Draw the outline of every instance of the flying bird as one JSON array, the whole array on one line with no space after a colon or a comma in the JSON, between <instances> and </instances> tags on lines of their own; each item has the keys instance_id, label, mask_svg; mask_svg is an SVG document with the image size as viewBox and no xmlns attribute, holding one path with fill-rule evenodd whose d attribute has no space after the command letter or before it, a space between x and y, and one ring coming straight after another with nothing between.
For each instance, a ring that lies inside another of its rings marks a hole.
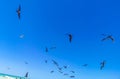
<instances>
[{"instance_id":1,"label":"flying bird","mask_svg":"<svg viewBox=\"0 0 120 79\"><path fill-rule=\"evenodd\" d=\"M46 63L49 61L45 60L45 64Z\"/></svg>"},{"instance_id":2,"label":"flying bird","mask_svg":"<svg viewBox=\"0 0 120 79\"><path fill-rule=\"evenodd\" d=\"M106 62L105 60L99 64L101 65L100 69L101 71L104 67Z\"/></svg>"},{"instance_id":3,"label":"flying bird","mask_svg":"<svg viewBox=\"0 0 120 79\"><path fill-rule=\"evenodd\" d=\"M54 71L53 70L49 73L53 73Z\"/></svg>"},{"instance_id":4,"label":"flying bird","mask_svg":"<svg viewBox=\"0 0 120 79\"><path fill-rule=\"evenodd\" d=\"M66 66L62 66L66 69L68 67Z\"/></svg>"},{"instance_id":5,"label":"flying bird","mask_svg":"<svg viewBox=\"0 0 120 79\"><path fill-rule=\"evenodd\" d=\"M16 11L18 15L19 20L20 19L21 11L21 5L19 5L18 9Z\"/></svg>"},{"instance_id":6,"label":"flying bird","mask_svg":"<svg viewBox=\"0 0 120 79\"><path fill-rule=\"evenodd\" d=\"M69 72L75 73L75 71L71 71Z\"/></svg>"},{"instance_id":7,"label":"flying bird","mask_svg":"<svg viewBox=\"0 0 120 79\"><path fill-rule=\"evenodd\" d=\"M70 44L72 42L72 38L73 38L72 34L65 34L68 35L69 39Z\"/></svg>"},{"instance_id":8,"label":"flying bird","mask_svg":"<svg viewBox=\"0 0 120 79\"><path fill-rule=\"evenodd\" d=\"M48 52L48 48L46 46L45 51Z\"/></svg>"},{"instance_id":9,"label":"flying bird","mask_svg":"<svg viewBox=\"0 0 120 79\"><path fill-rule=\"evenodd\" d=\"M25 64L27 64L29 63L25 61Z\"/></svg>"},{"instance_id":10,"label":"flying bird","mask_svg":"<svg viewBox=\"0 0 120 79\"><path fill-rule=\"evenodd\" d=\"M64 75L70 75L66 73L65 73Z\"/></svg>"},{"instance_id":11,"label":"flying bird","mask_svg":"<svg viewBox=\"0 0 120 79\"><path fill-rule=\"evenodd\" d=\"M63 69L59 67L57 68L61 71Z\"/></svg>"},{"instance_id":12,"label":"flying bird","mask_svg":"<svg viewBox=\"0 0 120 79\"><path fill-rule=\"evenodd\" d=\"M107 36L100 41L104 41L109 39L110 41L111 39L113 43L114 41L114 39L112 35L109 35ZM104 34L104 36L105 36L105 35Z\"/></svg>"},{"instance_id":13,"label":"flying bird","mask_svg":"<svg viewBox=\"0 0 120 79\"><path fill-rule=\"evenodd\" d=\"M89 65L87 64L83 64L84 65L81 65L85 67Z\"/></svg>"},{"instance_id":14,"label":"flying bird","mask_svg":"<svg viewBox=\"0 0 120 79\"><path fill-rule=\"evenodd\" d=\"M64 72L60 71L58 71L62 74Z\"/></svg>"},{"instance_id":15,"label":"flying bird","mask_svg":"<svg viewBox=\"0 0 120 79\"><path fill-rule=\"evenodd\" d=\"M25 77L28 77L28 71L25 75Z\"/></svg>"},{"instance_id":16,"label":"flying bird","mask_svg":"<svg viewBox=\"0 0 120 79\"><path fill-rule=\"evenodd\" d=\"M75 76L70 76L70 78L75 78Z\"/></svg>"},{"instance_id":17,"label":"flying bird","mask_svg":"<svg viewBox=\"0 0 120 79\"><path fill-rule=\"evenodd\" d=\"M55 64L58 68L59 66L59 64L54 60L52 60L53 64Z\"/></svg>"}]
</instances>

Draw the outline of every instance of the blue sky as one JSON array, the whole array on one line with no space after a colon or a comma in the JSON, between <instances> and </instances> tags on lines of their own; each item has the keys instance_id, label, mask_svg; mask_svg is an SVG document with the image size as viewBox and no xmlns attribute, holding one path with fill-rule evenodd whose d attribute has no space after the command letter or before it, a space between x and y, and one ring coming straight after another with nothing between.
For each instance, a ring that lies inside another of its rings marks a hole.
<instances>
[{"instance_id":1,"label":"blue sky","mask_svg":"<svg viewBox=\"0 0 120 79\"><path fill-rule=\"evenodd\" d=\"M120 0L0 0L0 73L14 74L15 75L24 76L25 73L28 72L30 73L30 78L33 79L69 79L69 77L66 77L56 71L55 73L51 74L50 73L51 70L56 70L56 67L52 63L52 59L56 60L61 66L65 65L69 65L68 69L64 70L64 72L72 74L68 71L73 70L75 71L75 79L113 79L119 79L120 69L119 59L120 53L119 55L120 48L119 50L120 44L120 9L119 11L120 5ZM102 42L100 40L104 37L100 34L109 34L113 36L115 40L114 43L110 40ZM21 7L21 18L19 21L16 11L20 3ZM106 64L104 69L100 71L100 62L106 59ZM65 33L72 33L73 37L72 43L69 43L68 37ZM47 53L45 51L45 47L51 47L55 45L57 49L51 50ZM20 34L24 34L24 38L19 38ZM82 67L82 65L87 63L89 65L86 67ZM28 65L24 64L25 60L29 63ZM47 64L43 61L47 59L48 60ZM10 67L10 70L7 68Z\"/></svg>"}]
</instances>

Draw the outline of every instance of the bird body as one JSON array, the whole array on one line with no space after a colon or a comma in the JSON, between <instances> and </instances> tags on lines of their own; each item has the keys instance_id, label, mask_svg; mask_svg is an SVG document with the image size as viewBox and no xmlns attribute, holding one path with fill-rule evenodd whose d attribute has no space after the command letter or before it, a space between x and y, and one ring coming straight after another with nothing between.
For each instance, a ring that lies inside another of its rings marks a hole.
<instances>
[{"instance_id":1,"label":"bird body","mask_svg":"<svg viewBox=\"0 0 120 79\"><path fill-rule=\"evenodd\" d=\"M18 9L16 11L19 19L20 19L21 11L21 5L19 5Z\"/></svg>"},{"instance_id":2,"label":"bird body","mask_svg":"<svg viewBox=\"0 0 120 79\"><path fill-rule=\"evenodd\" d=\"M102 70L103 69L105 65L105 61L104 61L100 63L101 65L100 70Z\"/></svg>"}]
</instances>

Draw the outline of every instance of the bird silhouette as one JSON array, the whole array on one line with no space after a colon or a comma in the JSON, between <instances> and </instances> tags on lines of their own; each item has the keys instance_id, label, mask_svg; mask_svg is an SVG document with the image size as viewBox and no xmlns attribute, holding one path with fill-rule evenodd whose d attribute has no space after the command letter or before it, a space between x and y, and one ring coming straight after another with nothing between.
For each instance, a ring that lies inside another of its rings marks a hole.
<instances>
[{"instance_id":1,"label":"bird silhouette","mask_svg":"<svg viewBox=\"0 0 120 79\"><path fill-rule=\"evenodd\" d=\"M62 75L66 75L66 76L70 74L65 73Z\"/></svg>"},{"instance_id":2,"label":"bird silhouette","mask_svg":"<svg viewBox=\"0 0 120 79\"><path fill-rule=\"evenodd\" d=\"M106 62L105 60L101 62L100 65L101 65L100 69L101 71L104 67Z\"/></svg>"},{"instance_id":3,"label":"bird silhouette","mask_svg":"<svg viewBox=\"0 0 120 79\"><path fill-rule=\"evenodd\" d=\"M59 67L57 67L59 68L57 69L61 71L63 69Z\"/></svg>"},{"instance_id":4,"label":"bird silhouette","mask_svg":"<svg viewBox=\"0 0 120 79\"><path fill-rule=\"evenodd\" d=\"M49 61L45 60L45 64L46 63Z\"/></svg>"},{"instance_id":5,"label":"bird silhouette","mask_svg":"<svg viewBox=\"0 0 120 79\"><path fill-rule=\"evenodd\" d=\"M68 67L66 66L62 66L66 69Z\"/></svg>"},{"instance_id":6,"label":"bird silhouette","mask_svg":"<svg viewBox=\"0 0 120 79\"><path fill-rule=\"evenodd\" d=\"M71 71L69 72L75 73L75 71Z\"/></svg>"},{"instance_id":7,"label":"bird silhouette","mask_svg":"<svg viewBox=\"0 0 120 79\"><path fill-rule=\"evenodd\" d=\"M54 71L53 70L49 73L53 73Z\"/></svg>"},{"instance_id":8,"label":"bird silhouette","mask_svg":"<svg viewBox=\"0 0 120 79\"><path fill-rule=\"evenodd\" d=\"M27 64L29 63L25 61L25 64Z\"/></svg>"},{"instance_id":9,"label":"bird silhouette","mask_svg":"<svg viewBox=\"0 0 120 79\"><path fill-rule=\"evenodd\" d=\"M87 64L83 64L84 65L81 65L85 67L89 65Z\"/></svg>"},{"instance_id":10,"label":"bird silhouette","mask_svg":"<svg viewBox=\"0 0 120 79\"><path fill-rule=\"evenodd\" d=\"M75 78L75 76L70 76L70 78Z\"/></svg>"},{"instance_id":11,"label":"bird silhouette","mask_svg":"<svg viewBox=\"0 0 120 79\"><path fill-rule=\"evenodd\" d=\"M25 75L26 79L28 76L28 71Z\"/></svg>"},{"instance_id":12,"label":"bird silhouette","mask_svg":"<svg viewBox=\"0 0 120 79\"><path fill-rule=\"evenodd\" d=\"M106 35L108 36L104 35L105 36L107 36L100 41L104 41L109 39L113 41L111 42L114 42L114 39L112 35Z\"/></svg>"},{"instance_id":13,"label":"bird silhouette","mask_svg":"<svg viewBox=\"0 0 120 79\"><path fill-rule=\"evenodd\" d=\"M62 75L63 72L60 70L59 71Z\"/></svg>"},{"instance_id":14,"label":"bird silhouette","mask_svg":"<svg viewBox=\"0 0 120 79\"><path fill-rule=\"evenodd\" d=\"M19 19L20 19L21 11L21 5L19 5L18 9L16 11Z\"/></svg>"},{"instance_id":15,"label":"bird silhouette","mask_svg":"<svg viewBox=\"0 0 120 79\"><path fill-rule=\"evenodd\" d=\"M67 34L69 33L65 34L68 35L69 39L70 44L72 42L72 38L73 38L72 34Z\"/></svg>"},{"instance_id":16,"label":"bird silhouette","mask_svg":"<svg viewBox=\"0 0 120 79\"><path fill-rule=\"evenodd\" d=\"M52 60L53 64L55 64L58 68L59 66L59 64L54 60Z\"/></svg>"},{"instance_id":17,"label":"bird silhouette","mask_svg":"<svg viewBox=\"0 0 120 79\"><path fill-rule=\"evenodd\" d=\"M48 52L48 48L46 46L45 51Z\"/></svg>"}]
</instances>

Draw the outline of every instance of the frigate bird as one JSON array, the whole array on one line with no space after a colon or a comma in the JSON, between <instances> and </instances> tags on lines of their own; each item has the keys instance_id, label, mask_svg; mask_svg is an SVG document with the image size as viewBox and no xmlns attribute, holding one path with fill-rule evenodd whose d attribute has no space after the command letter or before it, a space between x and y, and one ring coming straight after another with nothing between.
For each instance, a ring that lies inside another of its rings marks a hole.
<instances>
[{"instance_id":1,"label":"frigate bird","mask_svg":"<svg viewBox=\"0 0 120 79\"><path fill-rule=\"evenodd\" d=\"M70 44L72 42L72 38L73 38L72 34L67 34L69 33L65 34L68 35L69 39Z\"/></svg>"},{"instance_id":2,"label":"frigate bird","mask_svg":"<svg viewBox=\"0 0 120 79\"><path fill-rule=\"evenodd\" d=\"M108 40L108 39L112 40L113 43L114 41L114 39L112 35L107 35L106 37L101 40L102 41Z\"/></svg>"},{"instance_id":3,"label":"frigate bird","mask_svg":"<svg viewBox=\"0 0 120 79\"><path fill-rule=\"evenodd\" d=\"M20 19L21 13L21 5L19 5L18 9L16 11L19 19Z\"/></svg>"},{"instance_id":4,"label":"frigate bird","mask_svg":"<svg viewBox=\"0 0 120 79\"><path fill-rule=\"evenodd\" d=\"M48 48L46 46L45 51L48 52Z\"/></svg>"},{"instance_id":5,"label":"frigate bird","mask_svg":"<svg viewBox=\"0 0 120 79\"><path fill-rule=\"evenodd\" d=\"M63 69L60 67L57 68L61 71Z\"/></svg>"},{"instance_id":6,"label":"frigate bird","mask_svg":"<svg viewBox=\"0 0 120 79\"><path fill-rule=\"evenodd\" d=\"M71 44L72 40L72 34L68 34L69 38L69 41Z\"/></svg>"},{"instance_id":7,"label":"frigate bird","mask_svg":"<svg viewBox=\"0 0 120 79\"><path fill-rule=\"evenodd\" d=\"M25 64L27 64L29 63L25 61Z\"/></svg>"},{"instance_id":8,"label":"frigate bird","mask_svg":"<svg viewBox=\"0 0 120 79\"><path fill-rule=\"evenodd\" d=\"M59 64L54 60L52 60L53 64L55 64L58 68L59 66Z\"/></svg>"},{"instance_id":9,"label":"frigate bird","mask_svg":"<svg viewBox=\"0 0 120 79\"><path fill-rule=\"evenodd\" d=\"M85 67L89 65L87 64L83 64L84 65L81 65Z\"/></svg>"},{"instance_id":10,"label":"frigate bird","mask_svg":"<svg viewBox=\"0 0 120 79\"><path fill-rule=\"evenodd\" d=\"M53 70L49 73L53 73L54 71Z\"/></svg>"},{"instance_id":11,"label":"frigate bird","mask_svg":"<svg viewBox=\"0 0 120 79\"><path fill-rule=\"evenodd\" d=\"M66 66L62 66L66 69L68 67Z\"/></svg>"},{"instance_id":12,"label":"frigate bird","mask_svg":"<svg viewBox=\"0 0 120 79\"><path fill-rule=\"evenodd\" d=\"M104 67L106 62L105 60L101 62L100 65L101 65L100 69L101 71Z\"/></svg>"},{"instance_id":13,"label":"frigate bird","mask_svg":"<svg viewBox=\"0 0 120 79\"><path fill-rule=\"evenodd\" d=\"M59 71L62 75L63 72L60 70Z\"/></svg>"},{"instance_id":14,"label":"frigate bird","mask_svg":"<svg viewBox=\"0 0 120 79\"><path fill-rule=\"evenodd\" d=\"M62 75L66 75L66 76L70 74L65 73Z\"/></svg>"},{"instance_id":15,"label":"frigate bird","mask_svg":"<svg viewBox=\"0 0 120 79\"><path fill-rule=\"evenodd\" d=\"M25 77L28 77L28 71L25 75Z\"/></svg>"},{"instance_id":16,"label":"frigate bird","mask_svg":"<svg viewBox=\"0 0 120 79\"><path fill-rule=\"evenodd\" d=\"M49 61L45 60L45 64L46 63Z\"/></svg>"},{"instance_id":17,"label":"frigate bird","mask_svg":"<svg viewBox=\"0 0 120 79\"><path fill-rule=\"evenodd\" d=\"M69 72L75 73L75 71L71 71Z\"/></svg>"},{"instance_id":18,"label":"frigate bird","mask_svg":"<svg viewBox=\"0 0 120 79\"><path fill-rule=\"evenodd\" d=\"M75 76L70 76L70 78L75 78Z\"/></svg>"}]
</instances>

